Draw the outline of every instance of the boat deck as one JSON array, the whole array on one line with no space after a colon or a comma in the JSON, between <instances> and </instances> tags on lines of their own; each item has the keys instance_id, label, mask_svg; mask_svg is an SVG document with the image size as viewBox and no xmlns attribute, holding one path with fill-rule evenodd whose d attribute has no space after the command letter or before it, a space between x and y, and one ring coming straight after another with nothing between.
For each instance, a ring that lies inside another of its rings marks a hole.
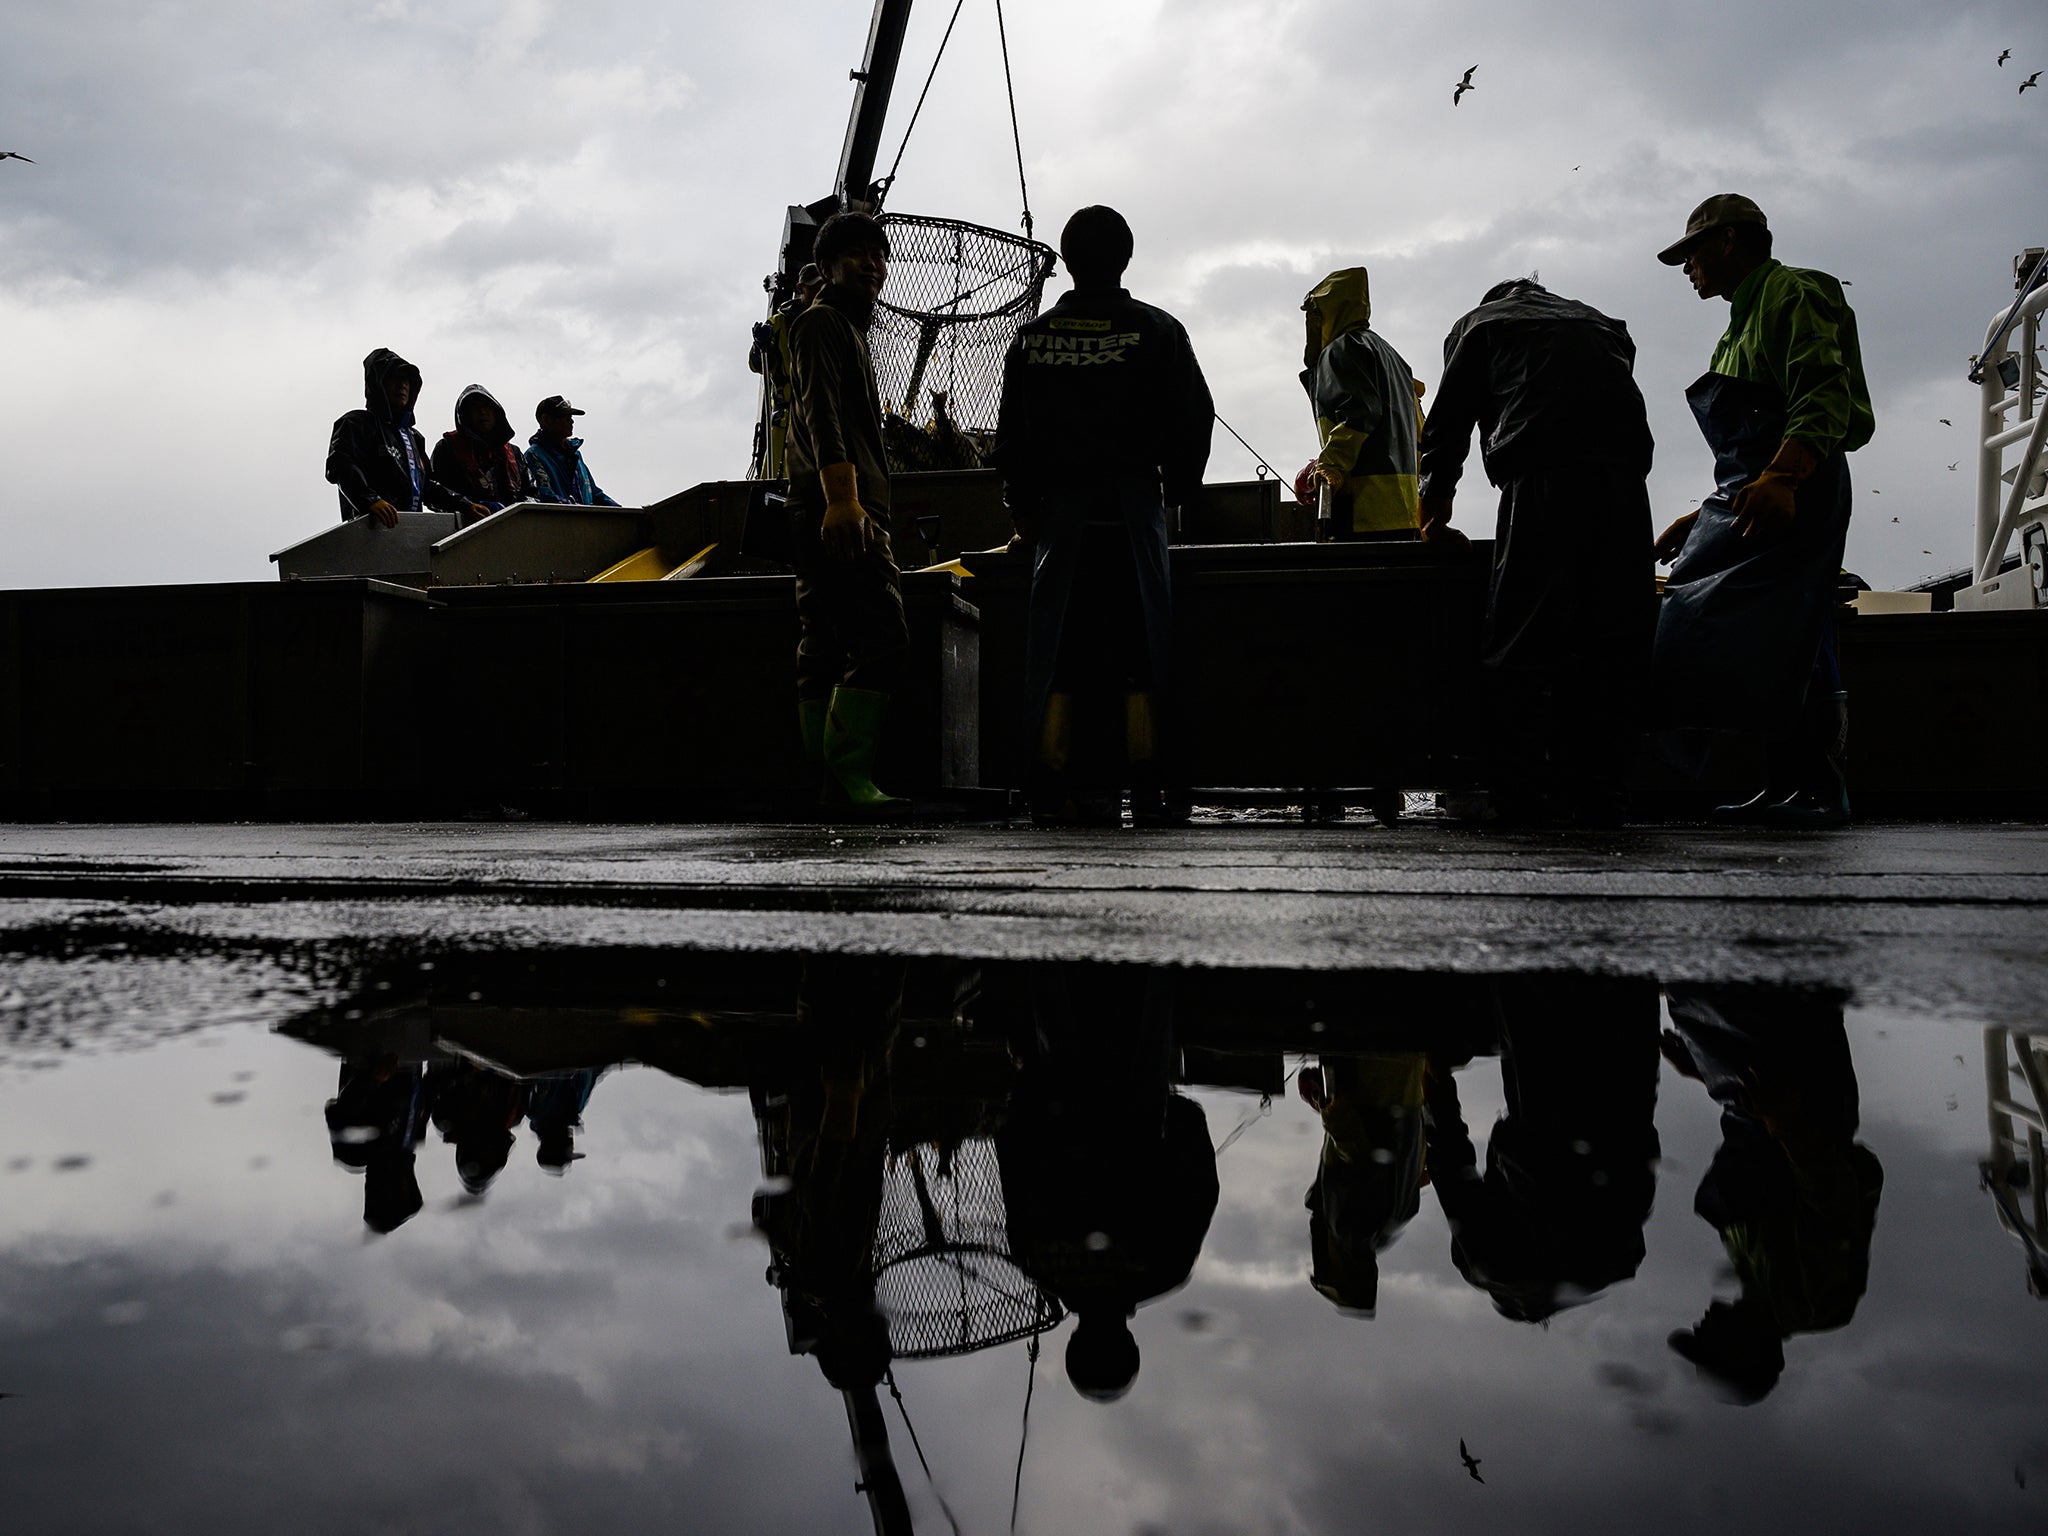
<instances>
[{"instance_id":1,"label":"boat deck","mask_svg":"<svg viewBox=\"0 0 2048 1536\"><path fill-rule=\"evenodd\" d=\"M75 943L82 932L156 948L231 947L312 955L342 943L408 951L634 946L818 952L871 951L987 959L1065 958L1239 969L1493 972L1564 970L1831 986L1870 1002L2031 1019L2048 980L2048 826L1881 824L1804 837L1689 826L1562 834L1474 832L1422 815L1387 829L1365 819L1319 828L1246 818L1161 832L1040 832L1015 826L589 825L532 822L403 824L55 825L0 827L0 946L19 954Z\"/></svg>"}]
</instances>

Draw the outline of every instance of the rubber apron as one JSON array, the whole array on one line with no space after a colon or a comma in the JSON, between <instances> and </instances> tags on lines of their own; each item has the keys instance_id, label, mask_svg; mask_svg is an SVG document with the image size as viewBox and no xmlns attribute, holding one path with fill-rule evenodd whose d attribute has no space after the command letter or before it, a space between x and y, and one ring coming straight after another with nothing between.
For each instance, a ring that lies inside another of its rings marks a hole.
<instances>
[{"instance_id":1,"label":"rubber apron","mask_svg":"<svg viewBox=\"0 0 2048 1536\"><path fill-rule=\"evenodd\" d=\"M1850 513L1851 489L1845 454L1831 451L1796 494L1796 516L1789 528L1743 537L1736 529L1731 497L1766 468L1783 439L1787 410L1775 389L1710 372L1691 385L1686 396L1715 460L1716 489L1704 502L1664 589L1654 651L1654 692L1665 726L1782 735L1794 729L1826 624L1832 613Z\"/></svg>"}]
</instances>

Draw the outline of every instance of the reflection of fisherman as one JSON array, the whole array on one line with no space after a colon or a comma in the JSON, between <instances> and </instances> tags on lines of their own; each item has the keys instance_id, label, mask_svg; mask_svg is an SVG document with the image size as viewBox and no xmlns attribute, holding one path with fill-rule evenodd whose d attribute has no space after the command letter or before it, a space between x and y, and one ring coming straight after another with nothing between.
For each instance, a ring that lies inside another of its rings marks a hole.
<instances>
[{"instance_id":1,"label":"reflection of fisherman","mask_svg":"<svg viewBox=\"0 0 2048 1536\"><path fill-rule=\"evenodd\" d=\"M1696 512L1676 521L1656 542L1657 557L1674 562L1660 614L1655 659L1657 690L1672 725L1760 734L1767 741L1767 784L1752 801L1721 809L1725 817L1788 826L1838 826L1850 817L1846 783L1847 705L1832 646L1832 616L1851 507L1847 454L1869 442L1875 426L1853 314L1835 277L1775 261L1765 215L1749 198L1723 193L1695 208L1682 238L1659 254L1661 262L1682 266L1701 298L1727 297L1732 314L1707 371L1686 394L1715 459L1716 489Z\"/></svg>"},{"instance_id":2,"label":"reflection of fisherman","mask_svg":"<svg viewBox=\"0 0 2048 1536\"><path fill-rule=\"evenodd\" d=\"M1047 966L1035 969L1030 980L1037 1036L1005 1126L997 1135L1010 1245L1019 1266L1077 1316L1066 1354L1067 1377L1081 1394L1102 1402L1123 1396L1138 1372L1140 1351L1127 1322L1139 1306L1186 1282L1219 1199L1215 1157L1201 1107L1170 1088L1172 1049L1171 997L1164 979L1144 972Z\"/></svg>"},{"instance_id":3,"label":"reflection of fisherman","mask_svg":"<svg viewBox=\"0 0 2048 1536\"><path fill-rule=\"evenodd\" d=\"M467 1194L480 1198L507 1164L515 1139L514 1130L526 1112L530 1087L523 1082L464 1060L434 1068L429 1074L433 1123L445 1142L453 1144L457 1174Z\"/></svg>"},{"instance_id":4,"label":"reflection of fisherman","mask_svg":"<svg viewBox=\"0 0 2048 1536\"><path fill-rule=\"evenodd\" d=\"M415 1148L426 1126L428 1107L423 1068L416 1064L402 1066L389 1056L374 1062L347 1062L341 1067L337 1094L324 1108L335 1162L365 1175L363 1220L374 1233L390 1233L417 1213L424 1205L415 1170Z\"/></svg>"},{"instance_id":5,"label":"reflection of fisherman","mask_svg":"<svg viewBox=\"0 0 2048 1536\"><path fill-rule=\"evenodd\" d=\"M1326 1057L1298 1077L1298 1092L1323 1120L1324 1140L1317 1174L1304 1202L1310 1212L1311 1286L1342 1310L1371 1317L1375 1311L1379 1276L1378 1255L1391 1245L1418 1211L1424 1172L1423 1098L1426 1057L1411 1054Z\"/></svg>"},{"instance_id":6,"label":"reflection of fisherman","mask_svg":"<svg viewBox=\"0 0 2048 1536\"><path fill-rule=\"evenodd\" d=\"M819 955L806 961L799 986L797 1030L778 1060L786 1075L754 1081L752 1096L761 1136L764 1172L784 1185L757 1193L752 1213L774 1256L767 1278L781 1293L790 1351L813 1355L827 1381L843 1395L864 1491L879 1531L910 1531L911 1520L875 1390L889 1369L892 1353L887 1323L876 1306L874 1259L892 1114L888 1070L906 976L900 959Z\"/></svg>"},{"instance_id":7,"label":"reflection of fisherman","mask_svg":"<svg viewBox=\"0 0 2048 1536\"><path fill-rule=\"evenodd\" d=\"M1314 477L1329 487L1337 510L1334 532L1339 539L1403 532L1419 528L1417 439L1420 421L1416 383L1409 365L1384 338L1370 328L1371 307L1367 269L1355 268L1332 272L1303 299L1307 337L1302 383L1312 402L1321 448L1311 468Z\"/></svg>"},{"instance_id":8,"label":"reflection of fisherman","mask_svg":"<svg viewBox=\"0 0 2048 1536\"><path fill-rule=\"evenodd\" d=\"M1872 1237L1883 1177L1878 1158L1854 1139L1859 1119L1858 1091L1838 997L1782 989L1730 986L1671 991L1668 1000L1674 1031L1665 1037L1665 1054L1680 1071L1701 1081L1722 1108L1722 1142L1695 1196L1695 1211L1717 1229L1741 1285L1737 1301L1713 1301L1698 1324L1670 1336L1671 1347L1725 1385L1739 1401L1754 1402L1771 1392L1784 1368L1783 1341L1794 1334L1838 1329L1851 1321L1866 1287Z\"/></svg>"},{"instance_id":9,"label":"reflection of fisherman","mask_svg":"<svg viewBox=\"0 0 2048 1536\"><path fill-rule=\"evenodd\" d=\"M755 324L748 359L749 368L767 382L770 404L770 424L766 455L762 468L762 478L778 480L786 477L786 441L792 372L789 345L789 327L795 316L810 306L824 286L824 277L816 263L805 263L797 276L793 296L776 307L767 321Z\"/></svg>"},{"instance_id":10,"label":"reflection of fisherman","mask_svg":"<svg viewBox=\"0 0 2048 1536\"><path fill-rule=\"evenodd\" d=\"M1160 775L1160 699L1170 683L1171 603L1166 506L1182 506L1198 492L1209 452L1214 412L1210 394L1184 328L1171 315L1134 299L1120 284L1134 249L1130 227L1114 209L1095 205L1076 211L1063 230L1060 246L1075 286L1050 311L1021 327L1007 357L996 450L1019 546L1034 546L1025 672L1030 726L1038 747L1031 802L1040 824L1084 820L1073 766L1077 708L1088 711L1083 741L1121 736L1131 781L1134 821L1155 823L1168 817ZM1121 807L1112 803L1086 808L1089 821L1120 821Z\"/></svg>"},{"instance_id":11,"label":"reflection of fisherman","mask_svg":"<svg viewBox=\"0 0 2048 1536\"><path fill-rule=\"evenodd\" d=\"M536 1162L551 1174L565 1174L570 1163L585 1156L575 1148L575 1133L581 1129L581 1117L601 1072L590 1068L542 1079L532 1085L527 1114L528 1125L538 1140Z\"/></svg>"},{"instance_id":12,"label":"reflection of fisherman","mask_svg":"<svg viewBox=\"0 0 2048 1536\"><path fill-rule=\"evenodd\" d=\"M1466 1280L1489 1295L1499 1313L1517 1321L1539 1322L1635 1275L1645 1253L1643 1226L1651 1208L1659 1143L1653 1120L1657 1079L1657 990L1654 983L1591 977L1529 976L1498 982L1505 1112L1490 1134L1482 1173L1447 1066L1432 1069L1425 1104L1430 1179L1451 1227L1454 1263Z\"/></svg>"},{"instance_id":13,"label":"reflection of fisherman","mask_svg":"<svg viewBox=\"0 0 2048 1536\"><path fill-rule=\"evenodd\" d=\"M875 1305L873 1255L891 1118L887 1064L899 1013L905 971L901 960L820 956L806 960L799 991L798 1028L786 1055L787 1087L779 1106L771 1093L760 1097L768 1167L789 1181L786 1190L757 1198L755 1217L776 1256L772 1277L784 1293L793 1350L814 1354L827 1380L842 1390L874 1386L891 1359L886 1326Z\"/></svg>"},{"instance_id":14,"label":"reflection of fisherman","mask_svg":"<svg viewBox=\"0 0 2048 1536\"><path fill-rule=\"evenodd\" d=\"M1635 348L1624 324L1522 278L1497 285L1448 333L1443 378L1420 444L1424 537L1441 537L1476 426L1487 476L1500 490L1482 657L1488 678L1493 801L1505 819L1619 820L1627 734L1646 685L1656 614L1646 478L1653 449L1642 396L1632 377Z\"/></svg>"}]
</instances>

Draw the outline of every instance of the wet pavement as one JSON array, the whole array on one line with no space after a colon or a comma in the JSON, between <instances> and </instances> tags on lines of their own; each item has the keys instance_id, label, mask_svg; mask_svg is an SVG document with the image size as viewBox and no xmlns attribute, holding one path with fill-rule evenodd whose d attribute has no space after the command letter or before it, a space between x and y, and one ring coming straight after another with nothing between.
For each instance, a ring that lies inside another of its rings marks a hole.
<instances>
[{"instance_id":1,"label":"wet pavement","mask_svg":"<svg viewBox=\"0 0 2048 1536\"><path fill-rule=\"evenodd\" d=\"M2048 1255L2043 1255L2042 829L1894 827L1799 840L1681 829L1554 838L1478 837L1426 822L1044 837L1006 828L86 827L0 829L0 1506L12 1531L1038 1531L1221 1532L2039 1529L2048 1469Z\"/></svg>"}]
</instances>

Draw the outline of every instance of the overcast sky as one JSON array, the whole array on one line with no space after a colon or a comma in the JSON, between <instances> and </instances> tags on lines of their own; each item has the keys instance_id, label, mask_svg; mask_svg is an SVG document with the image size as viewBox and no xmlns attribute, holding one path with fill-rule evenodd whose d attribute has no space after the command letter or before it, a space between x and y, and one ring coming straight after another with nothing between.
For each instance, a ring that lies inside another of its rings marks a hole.
<instances>
[{"instance_id":1,"label":"overcast sky","mask_svg":"<svg viewBox=\"0 0 2048 1536\"><path fill-rule=\"evenodd\" d=\"M390 345L423 369L422 430L438 436L461 386L479 381L503 397L524 437L534 401L559 390L586 409L587 456L601 484L631 504L746 469L754 394L744 355L787 205L828 195L869 19L865 0L186 0L10 0L0 21L0 146L34 158L0 165L0 585L269 579L269 553L332 524L336 501L321 472L331 420L360 401L362 355ZM2035 0L1726 0L1718 6L1604 0L1392 6L1347 0L1012 0L1007 21L1031 203L1043 236L1087 201L1118 205L1138 233L1131 288L1185 320L1226 419L1290 475L1315 447L1299 383L1300 296L1332 267L1370 266L1379 328L1433 386L1446 328L1497 278L1529 272L1630 322L1659 449L1652 489L1661 516L1687 510L1707 483L1707 461L1682 400L1727 316L1653 259L1703 196L1740 189L1765 206L1783 258L1849 279L1878 415L1878 438L1852 461L1859 493L1848 562L1884 586L1967 561L1974 485L1966 362L2010 288L2011 256L2048 235L2039 209L2048 90L2017 94L2023 74L2048 65L2048 15ZM1014 227L1020 213L991 0L968 0L890 206ZM928 0L915 13L883 156L886 166L952 6ZM1253 460L1220 432L1211 479L1244 478ZM1478 533L1492 518L1475 479L1458 521ZM1477 89L1453 109L1450 87L1475 62Z\"/></svg>"}]
</instances>

